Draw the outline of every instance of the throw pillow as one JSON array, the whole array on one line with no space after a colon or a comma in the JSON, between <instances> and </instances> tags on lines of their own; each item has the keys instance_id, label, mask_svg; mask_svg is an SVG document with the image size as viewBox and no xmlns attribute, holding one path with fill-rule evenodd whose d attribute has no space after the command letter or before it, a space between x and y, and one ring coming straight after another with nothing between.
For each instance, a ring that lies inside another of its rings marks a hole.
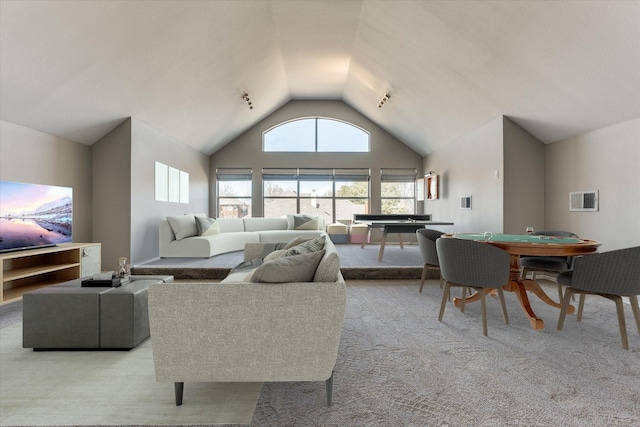
<instances>
[{"instance_id":1,"label":"throw pillow","mask_svg":"<svg viewBox=\"0 0 640 427\"><path fill-rule=\"evenodd\" d=\"M307 241L291 248L287 250L286 256L305 254L319 251L323 249L325 245L325 236L320 236L320 237Z\"/></svg>"},{"instance_id":2,"label":"throw pillow","mask_svg":"<svg viewBox=\"0 0 640 427\"><path fill-rule=\"evenodd\" d=\"M295 238L288 242L283 248L284 249L289 249L300 244L312 239L307 239L300 237L295 237Z\"/></svg>"},{"instance_id":3,"label":"throw pillow","mask_svg":"<svg viewBox=\"0 0 640 427\"><path fill-rule=\"evenodd\" d=\"M316 230L320 229L320 217L304 214L287 214L287 229L292 230Z\"/></svg>"},{"instance_id":4,"label":"throw pillow","mask_svg":"<svg viewBox=\"0 0 640 427\"><path fill-rule=\"evenodd\" d=\"M317 267L325 252L323 249L322 251L299 255L283 257L266 262L256 269L250 278L251 282L275 283L298 282L310 282L313 280Z\"/></svg>"},{"instance_id":5,"label":"throw pillow","mask_svg":"<svg viewBox=\"0 0 640 427\"><path fill-rule=\"evenodd\" d=\"M188 237L196 236L198 233L194 215L190 214L186 214L181 216L167 217L167 219L176 237L176 240L181 240Z\"/></svg>"},{"instance_id":6,"label":"throw pillow","mask_svg":"<svg viewBox=\"0 0 640 427\"><path fill-rule=\"evenodd\" d=\"M279 249L281 250L276 250L270 253L264 257L263 261L266 262L285 256L287 250L283 249Z\"/></svg>"},{"instance_id":7,"label":"throw pillow","mask_svg":"<svg viewBox=\"0 0 640 427\"><path fill-rule=\"evenodd\" d=\"M294 216L294 230L317 230L319 225L318 217L314 217L306 215Z\"/></svg>"},{"instance_id":8,"label":"throw pillow","mask_svg":"<svg viewBox=\"0 0 640 427\"><path fill-rule=\"evenodd\" d=\"M209 218L196 216L195 219L199 236L215 235L220 233L220 229L219 224L215 218Z\"/></svg>"}]
</instances>

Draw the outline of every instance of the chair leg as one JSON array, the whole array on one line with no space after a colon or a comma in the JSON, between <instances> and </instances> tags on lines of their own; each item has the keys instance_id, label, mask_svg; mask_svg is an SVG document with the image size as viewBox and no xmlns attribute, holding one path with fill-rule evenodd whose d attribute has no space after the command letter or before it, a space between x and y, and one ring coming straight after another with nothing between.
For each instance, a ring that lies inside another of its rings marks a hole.
<instances>
[{"instance_id":1,"label":"chair leg","mask_svg":"<svg viewBox=\"0 0 640 427\"><path fill-rule=\"evenodd\" d=\"M175 382L174 385L175 396L176 406L178 406L182 405L183 401L183 396L184 382Z\"/></svg>"},{"instance_id":2,"label":"chair leg","mask_svg":"<svg viewBox=\"0 0 640 427\"><path fill-rule=\"evenodd\" d=\"M502 288L497 288L497 290L501 304L503 312L505 322L508 326L509 323L507 311L505 302L504 293Z\"/></svg>"},{"instance_id":3,"label":"chair leg","mask_svg":"<svg viewBox=\"0 0 640 427\"><path fill-rule=\"evenodd\" d=\"M446 304L448 300L448 295L450 291L450 283L446 280L443 293L441 305L438 320L442 321L443 316L445 309Z\"/></svg>"},{"instance_id":4,"label":"chair leg","mask_svg":"<svg viewBox=\"0 0 640 427\"><path fill-rule=\"evenodd\" d=\"M557 287L559 298L559 302L562 303L563 299L563 294L562 285L559 283L557 283Z\"/></svg>"},{"instance_id":5,"label":"chair leg","mask_svg":"<svg viewBox=\"0 0 640 427\"><path fill-rule=\"evenodd\" d=\"M638 330L639 335L640 333L640 308L638 302L637 296L633 295L632 294L629 298L631 303L632 309L636 323L637 328Z\"/></svg>"},{"instance_id":6,"label":"chair leg","mask_svg":"<svg viewBox=\"0 0 640 427\"><path fill-rule=\"evenodd\" d=\"M574 292L569 286L565 290L558 322L557 327L558 330L562 330L564 322L568 309L570 299Z\"/></svg>"},{"instance_id":7,"label":"chair leg","mask_svg":"<svg viewBox=\"0 0 640 427\"><path fill-rule=\"evenodd\" d=\"M623 349L628 350L628 343L626 331L626 325L624 315L624 311L622 299L620 296L610 296L609 298L615 302L617 310L620 331Z\"/></svg>"},{"instance_id":8,"label":"chair leg","mask_svg":"<svg viewBox=\"0 0 640 427\"><path fill-rule=\"evenodd\" d=\"M461 312L464 313L466 302L466 295L467 287L462 287L461 307Z\"/></svg>"},{"instance_id":9,"label":"chair leg","mask_svg":"<svg viewBox=\"0 0 640 427\"><path fill-rule=\"evenodd\" d=\"M484 336L488 336L487 320L486 313L486 301L485 299L486 289L482 288L483 289L478 289L479 294L480 292L481 304L482 319L483 325L483 334Z\"/></svg>"},{"instance_id":10,"label":"chair leg","mask_svg":"<svg viewBox=\"0 0 640 427\"><path fill-rule=\"evenodd\" d=\"M326 393L327 405L329 408L332 404L333 387L334 375L334 371L332 370L331 376L326 380L325 384L326 388Z\"/></svg>"},{"instance_id":11,"label":"chair leg","mask_svg":"<svg viewBox=\"0 0 640 427\"><path fill-rule=\"evenodd\" d=\"M579 300L578 311L577 316L577 320L579 323L582 319L583 310L586 296L586 294L581 294Z\"/></svg>"},{"instance_id":12,"label":"chair leg","mask_svg":"<svg viewBox=\"0 0 640 427\"><path fill-rule=\"evenodd\" d=\"M423 289L424 282L426 277L426 275L428 268L427 264L425 264L423 268L420 285L419 292L421 293Z\"/></svg>"}]
</instances>

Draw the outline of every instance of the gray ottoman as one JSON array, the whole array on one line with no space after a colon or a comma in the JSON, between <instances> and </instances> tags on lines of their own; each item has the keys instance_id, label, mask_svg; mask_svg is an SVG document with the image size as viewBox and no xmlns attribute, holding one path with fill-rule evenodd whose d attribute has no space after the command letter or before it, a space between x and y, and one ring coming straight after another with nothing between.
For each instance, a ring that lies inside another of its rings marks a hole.
<instances>
[{"instance_id":1,"label":"gray ottoman","mask_svg":"<svg viewBox=\"0 0 640 427\"><path fill-rule=\"evenodd\" d=\"M40 289L23 295L23 347L37 350L54 349L90 349L94 348L117 349L131 349L149 337L149 327L147 297L147 289L150 284L161 282L173 282L173 276L132 276L128 282L117 288L101 288L81 287L81 279L71 281L55 286Z\"/></svg>"}]
</instances>

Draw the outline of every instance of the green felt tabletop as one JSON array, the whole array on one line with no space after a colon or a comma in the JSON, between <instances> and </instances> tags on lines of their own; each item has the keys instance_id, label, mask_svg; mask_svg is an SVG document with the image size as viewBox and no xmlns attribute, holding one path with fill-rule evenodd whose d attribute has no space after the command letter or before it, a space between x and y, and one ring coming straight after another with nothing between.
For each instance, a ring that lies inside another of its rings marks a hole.
<instances>
[{"instance_id":1,"label":"green felt tabletop","mask_svg":"<svg viewBox=\"0 0 640 427\"><path fill-rule=\"evenodd\" d=\"M561 243L579 243L581 240L577 238L552 236L532 235L502 234L498 234L496 233L491 236L489 240L497 242L513 243L517 242L528 243L547 244L552 243L556 244ZM484 233L461 233L453 235L457 238L471 240L480 240L485 241L486 240Z\"/></svg>"}]
</instances>

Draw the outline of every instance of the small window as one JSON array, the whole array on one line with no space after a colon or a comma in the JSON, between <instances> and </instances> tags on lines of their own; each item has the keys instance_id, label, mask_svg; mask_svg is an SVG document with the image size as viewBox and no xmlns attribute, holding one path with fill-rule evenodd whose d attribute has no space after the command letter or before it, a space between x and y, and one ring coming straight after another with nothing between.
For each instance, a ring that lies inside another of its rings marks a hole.
<instances>
[{"instance_id":1,"label":"small window","mask_svg":"<svg viewBox=\"0 0 640 427\"><path fill-rule=\"evenodd\" d=\"M216 169L217 187L217 198L218 212L217 217L222 218L237 218L250 217L252 208L252 173L251 169Z\"/></svg>"},{"instance_id":2,"label":"small window","mask_svg":"<svg viewBox=\"0 0 640 427\"><path fill-rule=\"evenodd\" d=\"M416 198L415 195L415 183L417 173L416 169L381 169L381 214L411 214L415 213Z\"/></svg>"}]
</instances>

